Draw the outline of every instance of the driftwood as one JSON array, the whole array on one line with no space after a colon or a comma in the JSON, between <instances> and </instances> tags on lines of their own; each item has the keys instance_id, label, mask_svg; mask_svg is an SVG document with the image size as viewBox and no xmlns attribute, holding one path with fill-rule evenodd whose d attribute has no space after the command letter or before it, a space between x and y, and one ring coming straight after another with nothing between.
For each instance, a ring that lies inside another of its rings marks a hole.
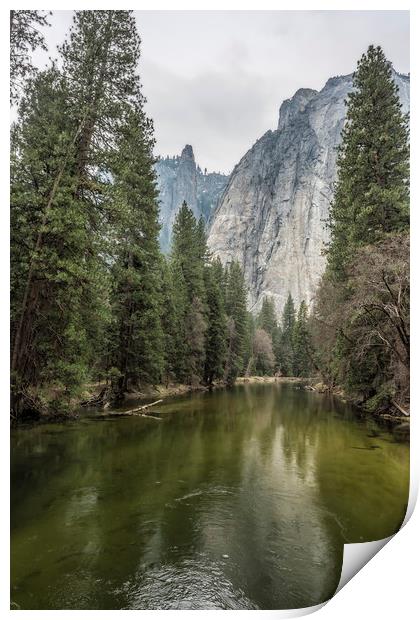
<instances>
[{"instance_id":1,"label":"driftwood","mask_svg":"<svg viewBox=\"0 0 420 620\"><path fill-rule=\"evenodd\" d=\"M392 400L391 399L391 404L406 417L410 417L410 413L403 409L396 401Z\"/></svg>"},{"instance_id":2,"label":"driftwood","mask_svg":"<svg viewBox=\"0 0 420 620\"><path fill-rule=\"evenodd\" d=\"M123 413L127 414L136 413L140 411L143 411L164 401L162 400L164 399L160 399L158 400L153 402L136 408L134 409L123 412Z\"/></svg>"},{"instance_id":3,"label":"driftwood","mask_svg":"<svg viewBox=\"0 0 420 620\"><path fill-rule=\"evenodd\" d=\"M137 416L151 418L157 420L162 420L162 418L155 416L149 414L144 411L164 401L160 399L154 402L129 410L125 411L113 412L104 413L91 419L99 419L124 417L133 416Z\"/></svg>"}]
</instances>

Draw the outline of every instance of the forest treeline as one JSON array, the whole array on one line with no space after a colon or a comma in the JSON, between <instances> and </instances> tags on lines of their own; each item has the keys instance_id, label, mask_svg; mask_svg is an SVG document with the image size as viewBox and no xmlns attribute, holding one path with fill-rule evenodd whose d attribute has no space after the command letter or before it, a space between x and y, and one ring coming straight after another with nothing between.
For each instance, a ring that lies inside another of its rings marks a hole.
<instances>
[{"instance_id":1,"label":"forest treeline","mask_svg":"<svg viewBox=\"0 0 420 620\"><path fill-rule=\"evenodd\" d=\"M30 62L30 51L45 45L37 27L47 24L47 15L37 11L12 11L11 16L11 100L20 104L11 132L11 359L12 413L16 417L35 412L59 412L78 400L88 384L107 384L108 397L116 401L142 385L174 382L211 385L217 380L232 385L239 374L278 374L304 377L318 372L329 386L340 385L375 408L393 398L408 403L409 326L408 309L408 121L401 111L389 64L380 48L370 48L360 61L354 79L355 90L349 95L347 120L338 159L338 180L331 212L331 243L327 251L327 267L311 315L304 301L296 310L290 294L278 321L273 300L266 297L256 318L247 310L245 281L240 265L236 261L225 267L208 253L203 220L197 221L185 202L175 218L171 253L164 257L159 248L159 207L153 153L153 122L146 116L138 71L141 43L132 11L75 11L70 33L57 51L58 57L45 70L35 72Z\"/></svg>"},{"instance_id":2,"label":"forest treeline","mask_svg":"<svg viewBox=\"0 0 420 620\"><path fill-rule=\"evenodd\" d=\"M144 100L137 71L140 54L140 41L132 11L77 11L68 38L58 49L58 60L39 73L30 66L29 51L44 44L35 26L44 25L47 17L37 12L14 11L11 17L11 99L20 101L11 136L11 261L12 409L15 416L34 411L60 411L80 396L88 382L108 382L112 399L123 398L125 391L147 384L176 382L211 385L217 379L232 385L237 376L255 363L256 372L273 371L273 326L261 323L256 331L246 307L246 290L242 270L235 261L225 268L208 254L203 220L197 222L187 205L183 204L174 223L171 255L165 258L158 249L159 211L153 152L153 124L144 111Z\"/></svg>"}]
</instances>

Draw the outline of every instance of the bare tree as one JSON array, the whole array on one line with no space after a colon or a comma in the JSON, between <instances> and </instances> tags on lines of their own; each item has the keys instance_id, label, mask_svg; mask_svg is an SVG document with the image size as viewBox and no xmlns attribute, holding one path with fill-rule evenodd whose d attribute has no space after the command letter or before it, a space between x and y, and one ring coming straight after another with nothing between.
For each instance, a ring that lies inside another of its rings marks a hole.
<instances>
[{"instance_id":1,"label":"bare tree","mask_svg":"<svg viewBox=\"0 0 420 620\"><path fill-rule=\"evenodd\" d=\"M275 363L275 357L273 351L272 340L270 335L264 329L256 329L253 341L253 356L256 369L264 374L272 373Z\"/></svg>"},{"instance_id":2,"label":"bare tree","mask_svg":"<svg viewBox=\"0 0 420 620\"><path fill-rule=\"evenodd\" d=\"M385 358L389 360L388 367L383 370L394 385L397 395L407 405L409 398L410 333L409 299L410 285L409 262L409 236L403 234L390 237L375 245L362 248L355 256L350 269L350 284L352 292L344 306L345 315L351 326L351 337L355 341L354 354L358 360L369 350L374 349L383 350Z\"/></svg>"},{"instance_id":3,"label":"bare tree","mask_svg":"<svg viewBox=\"0 0 420 620\"><path fill-rule=\"evenodd\" d=\"M353 387L365 399L378 395L379 399L397 399L407 408L409 404L410 326L409 311L409 238L407 233L390 236L375 244L358 249L348 267L348 278L345 283L335 282L325 275L318 292L311 323L312 337L319 359L324 380L331 385L338 383Z\"/></svg>"}]
</instances>

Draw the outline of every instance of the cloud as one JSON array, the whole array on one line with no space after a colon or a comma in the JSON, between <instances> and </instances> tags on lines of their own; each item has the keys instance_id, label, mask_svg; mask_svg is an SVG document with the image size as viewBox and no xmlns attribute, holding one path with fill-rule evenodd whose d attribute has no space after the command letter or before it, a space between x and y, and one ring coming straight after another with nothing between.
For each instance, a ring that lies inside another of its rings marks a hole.
<instances>
[{"instance_id":1,"label":"cloud","mask_svg":"<svg viewBox=\"0 0 420 620\"><path fill-rule=\"evenodd\" d=\"M138 13L139 28L143 35L143 59L140 67L145 93L149 100L148 111L155 121L158 153L178 154L185 143L193 144L197 160L201 166L214 170L230 171L257 138L268 130L276 127L280 103L301 87L322 88L329 76L352 73L359 57L371 42L380 43L398 70L408 71L409 53L409 16L407 11L251 11L174 11Z\"/></svg>"},{"instance_id":2,"label":"cloud","mask_svg":"<svg viewBox=\"0 0 420 620\"><path fill-rule=\"evenodd\" d=\"M160 65L144 62L142 76L144 92L149 93L147 107L148 113L153 116L159 152L163 154L178 153L185 143L193 144L196 157L201 166L213 170L228 172L249 147L249 145L267 129L274 126L277 121L277 112L270 104L272 97L272 86L260 76L240 69L233 74L228 71L222 72L208 71L191 78L186 78L170 72Z\"/></svg>"},{"instance_id":3,"label":"cloud","mask_svg":"<svg viewBox=\"0 0 420 620\"><path fill-rule=\"evenodd\" d=\"M230 171L257 138L277 124L278 108L283 100L292 96L299 87L321 89L330 76L351 73L355 68L357 60L370 43L380 44L398 71L409 72L409 11L136 11L135 15L142 40L142 54L139 69L147 102L147 113L153 118L157 140L156 154L178 154L187 142L193 145L197 162L211 170ZM62 40L71 23L72 11L55 11L52 21L53 26L47 30L47 40L51 50ZM44 65L48 55L41 52L35 58L39 67Z\"/></svg>"}]
</instances>

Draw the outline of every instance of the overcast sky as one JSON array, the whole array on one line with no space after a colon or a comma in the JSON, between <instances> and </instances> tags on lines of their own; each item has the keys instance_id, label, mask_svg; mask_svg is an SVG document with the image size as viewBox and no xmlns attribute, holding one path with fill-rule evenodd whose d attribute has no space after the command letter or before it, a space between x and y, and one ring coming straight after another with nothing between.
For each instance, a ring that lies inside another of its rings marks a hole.
<instances>
[{"instance_id":1,"label":"overcast sky","mask_svg":"<svg viewBox=\"0 0 420 620\"><path fill-rule=\"evenodd\" d=\"M398 72L409 73L409 11L400 11L135 11L142 42L142 57L139 69L147 102L147 113L153 118L157 142L156 155L179 154L186 142L193 146L197 163L211 171L229 172L242 156L265 131L276 128L279 104L303 86L320 90L330 76L352 73L358 59L370 43L380 44ZM63 40L71 21L71 11L55 11L51 19L52 25L46 33L50 51ZM46 63L46 54L37 52L35 61L40 67Z\"/></svg>"}]
</instances>

